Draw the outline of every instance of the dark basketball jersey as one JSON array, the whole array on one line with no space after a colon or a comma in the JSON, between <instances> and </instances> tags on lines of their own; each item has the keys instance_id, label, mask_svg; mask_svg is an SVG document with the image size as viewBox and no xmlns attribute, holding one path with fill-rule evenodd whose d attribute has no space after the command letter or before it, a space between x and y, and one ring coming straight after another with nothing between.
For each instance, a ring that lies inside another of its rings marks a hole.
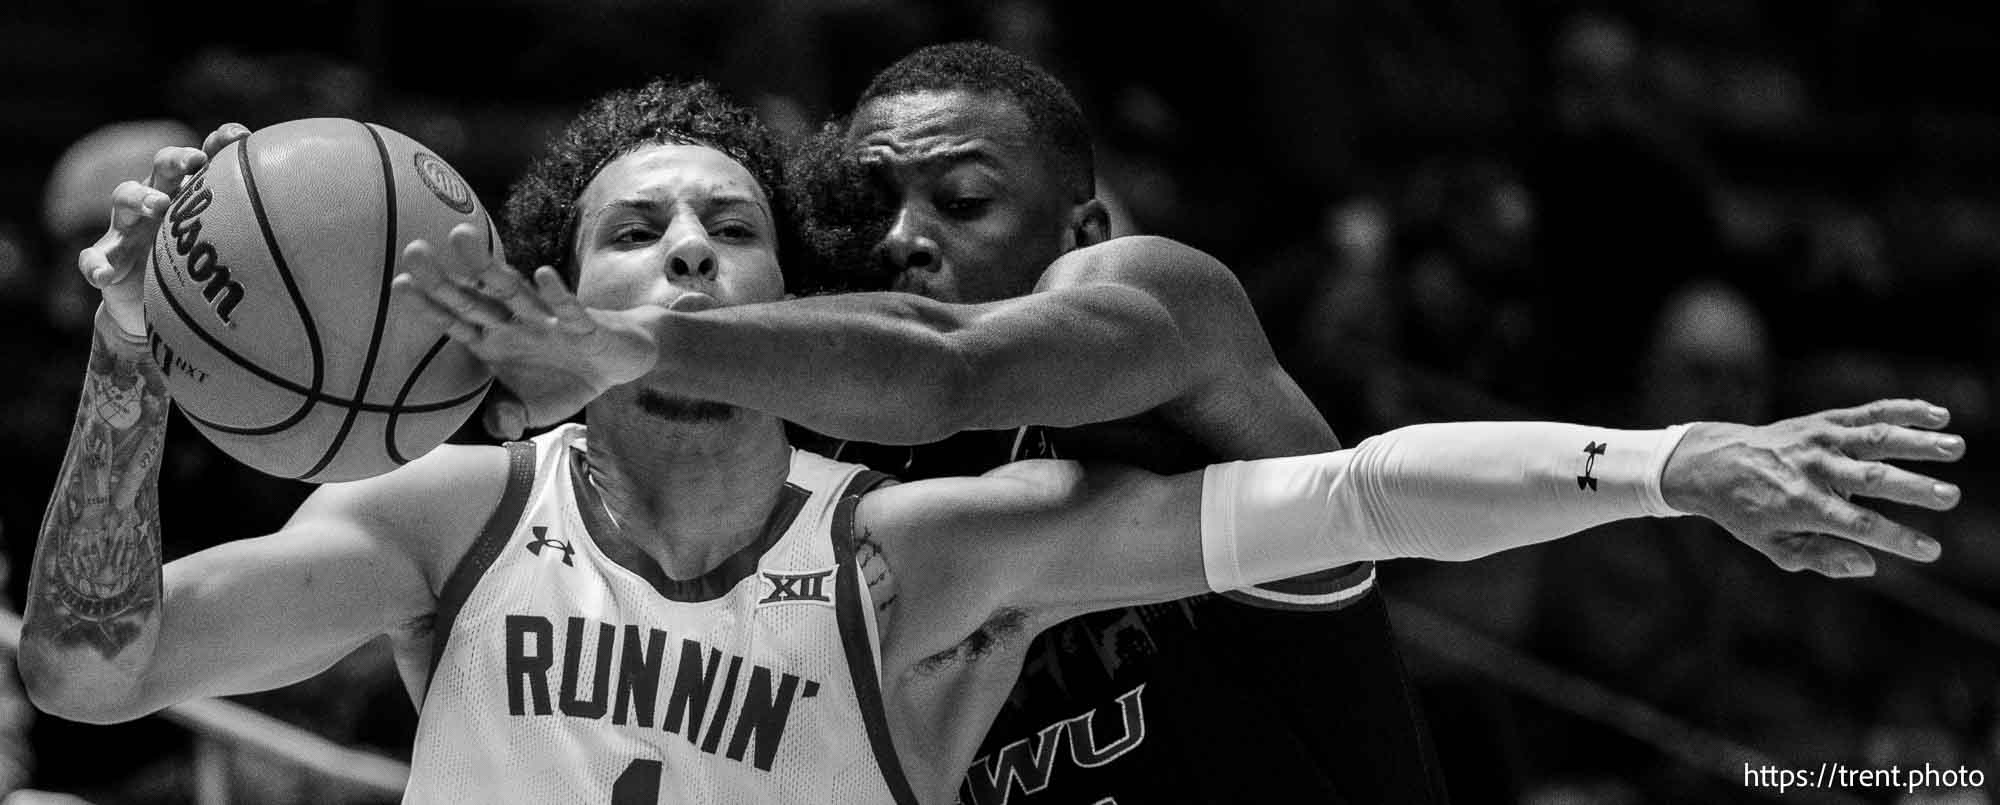
<instances>
[{"instance_id":1,"label":"dark basketball jersey","mask_svg":"<svg viewBox=\"0 0 2000 805\"><path fill-rule=\"evenodd\" d=\"M1014 689L957 793L960 805L1093 805L1208 802L1443 803L1443 784L1368 564L1331 573L1269 585L1255 596L1204 595L1171 603L1094 613L1062 623L1037 637ZM1018 431L966 433L916 449L850 444L835 446L835 458L863 463L906 479L975 474L1015 459L1064 456L1059 433L1029 427Z\"/></svg>"}]
</instances>

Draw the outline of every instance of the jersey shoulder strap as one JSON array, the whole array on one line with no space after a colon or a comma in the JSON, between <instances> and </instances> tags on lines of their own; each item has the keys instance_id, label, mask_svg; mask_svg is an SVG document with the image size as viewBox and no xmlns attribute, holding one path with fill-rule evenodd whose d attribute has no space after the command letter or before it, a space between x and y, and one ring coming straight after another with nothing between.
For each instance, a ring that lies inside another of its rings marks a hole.
<instances>
[{"instance_id":1,"label":"jersey shoulder strap","mask_svg":"<svg viewBox=\"0 0 2000 805\"><path fill-rule=\"evenodd\" d=\"M429 670L426 676L426 692L446 649L456 618L478 582L499 555L516 529L533 489L536 473L537 448L532 442L517 442L506 443L509 461L508 477L502 498L467 552L456 565L444 584L433 619L432 649Z\"/></svg>"}]
</instances>

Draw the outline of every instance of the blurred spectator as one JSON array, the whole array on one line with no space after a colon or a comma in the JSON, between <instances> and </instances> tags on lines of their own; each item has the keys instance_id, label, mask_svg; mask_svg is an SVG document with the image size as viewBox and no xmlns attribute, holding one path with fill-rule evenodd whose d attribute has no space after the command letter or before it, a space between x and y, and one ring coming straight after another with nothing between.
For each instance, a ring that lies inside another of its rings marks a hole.
<instances>
[{"instance_id":1,"label":"blurred spectator","mask_svg":"<svg viewBox=\"0 0 2000 805\"><path fill-rule=\"evenodd\" d=\"M1735 636L1748 616L1790 610L1766 604L1790 578L1771 569L1767 562L1703 520L1683 519L1626 521L1542 548L1530 646L1536 653L1590 679L1599 680L1679 716L1710 722L1704 709L1719 687L1742 686ZM1701 283L1676 292L1665 304L1639 372L1646 380L1629 410L1642 413L1632 418L1654 425L1708 419L1765 421L1769 402L1768 354L1761 319L1738 292L1716 283ZM1530 746L1569 748L1563 752L1532 751L1534 773L1544 780L1626 779L1650 791L1671 790L1682 782L1662 778L1651 751L1614 732L1557 712L1531 718ZM1759 600L1747 613L1732 599ZM1731 701L1788 693L1767 690Z\"/></svg>"},{"instance_id":2,"label":"blurred spectator","mask_svg":"<svg viewBox=\"0 0 2000 805\"><path fill-rule=\"evenodd\" d=\"M1646 361L1637 421L1651 425L1698 421L1762 422L1772 417L1773 371L1771 348L1764 320L1743 294L1719 282L1702 280L1668 297Z\"/></svg>"},{"instance_id":3,"label":"blurred spectator","mask_svg":"<svg viewBox=\"0 0 2000 805\"><path fill-rule=\"evenodd\" d=\"M74 142L57 162L45 190L42 209L45 227L57 249L56 265L40 278L47 321L64 333L83 333L96 309L96 294L73 268L74 255L102 235L107 227L110 192L124 180L145 181L150 174L153 156L161 148L169 146L199 146L201 137L182 123L163 120L119 122L101 128Z\"/></svg>"},{"instance_id":4,"label":"blurred spectator","mask_svg":"<svg viewBox=\"0 0 2000 805\"><path fill-rule=\"evenodd\" d=\"M1540 207L1540 261L1548 276L1547 292L1537 318L1549 329L1552 362L1567 371L1552 377L1552 412L1564 418L1601 422L1629 394L1635 379L1633 358L1644 350L1645 323L1654 320L1666 291L1707 270L1718 258L1703 155L1677 122L1652 104L1640 66L1645 47L1628 24L1588 13L1571 19L1556 41L1549 130L1539 141L1529 184Z\"/></svg>"}]
</instances>

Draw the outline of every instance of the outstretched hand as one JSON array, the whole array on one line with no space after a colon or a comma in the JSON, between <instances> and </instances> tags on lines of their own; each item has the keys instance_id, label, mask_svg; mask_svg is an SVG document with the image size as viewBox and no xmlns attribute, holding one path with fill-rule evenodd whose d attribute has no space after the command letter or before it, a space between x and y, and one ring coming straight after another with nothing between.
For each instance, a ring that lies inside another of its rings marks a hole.
<instances>
[{"instance_id":1,"label":"outstretched hand","mask_svg":"<svg viewBox=\"0 0 2000 805\"><path fill-rule=\"evenodd\" d=\"M657 362L657 345L639 310L611 311L586 308L565 286L559 274L547 265L536 270L531 282L486 249L484 237L468 223L453 228L446 245L416 239L403 250L393 289L418 299L421 313L442 328L448 337L468 348L493 371L502 384L488 400L485 425L491 435L515 439L527 428L552 424L572 415L609 388L644 376Z\"/></svg>"},{"instance_id":2,"label":"outstretched hand","mask_svg":"<svg viewBox=\"0 0 2000 805\"><path fill-rule=\"evenodd\" d=\"M78 269L89 284L101 290L107 314L130 335L146 332L143 304L145 266L172 197L188 177L199 170L227 144L248 136L249 129L234 123L223 125L207 136L202 148L166 147L156 152L149 175L144 181L128 180L113 189L111 222L105 234L78 254Z\"/></svg>"},{"instance_id":3,"label":"outstretched hand","mask_svg":"<svg viewBox=\"0 0 2000 805\"><path fill-rule=\"evenodd\" d=\"M1670 507L1710 518L1787 570L1809 569L1830 577L1868 576L1876 571L1871 549L1927 563L1941 554L1938 542L1848 498L1857 495L1943 511L1956 507L1961 495L1957 486L1884 463L1890 460L1955 461L1964 455L1964 439L1936 431L1950 422L1947 410L1919 400L1881 400L1859 407L1821 412L1759 427L1703 422L1692 427L1670 459L1662 477L1663 492Z\"/></svg>"}]
</instances>

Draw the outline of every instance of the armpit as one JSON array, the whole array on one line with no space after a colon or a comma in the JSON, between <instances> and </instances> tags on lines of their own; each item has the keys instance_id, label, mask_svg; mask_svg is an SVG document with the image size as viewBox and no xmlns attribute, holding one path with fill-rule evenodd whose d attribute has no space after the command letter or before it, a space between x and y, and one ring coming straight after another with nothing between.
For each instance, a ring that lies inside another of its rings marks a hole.
<instances>
[{"instance_id":1,"label":"armpit","mask_svg":"<svg viewBox=\"0 0 2000 805\"><path fill-rule=\"evenodd\" d=\"M953 647L918 661L912 669L919 673L933 673L944 670L954 665L975 663L1014 641L1032 637L1032 633L1027 627L1029 618L1025 611L1017 608L1007 608L998 611L969 636Z\"/></svg>"},{"instance_id":2,"label":"armpit","mask_svg":"<svg viewBox=\"0 0 2000 805\"><path fill-rule=\"evenodd\" d=\"M431 641L434 637L433 632L435 628L436 616L435 612L428 612L423 614L410 617L398 623L392 637L399 640L424 641Z\"/></svg>"}]
</instances>

